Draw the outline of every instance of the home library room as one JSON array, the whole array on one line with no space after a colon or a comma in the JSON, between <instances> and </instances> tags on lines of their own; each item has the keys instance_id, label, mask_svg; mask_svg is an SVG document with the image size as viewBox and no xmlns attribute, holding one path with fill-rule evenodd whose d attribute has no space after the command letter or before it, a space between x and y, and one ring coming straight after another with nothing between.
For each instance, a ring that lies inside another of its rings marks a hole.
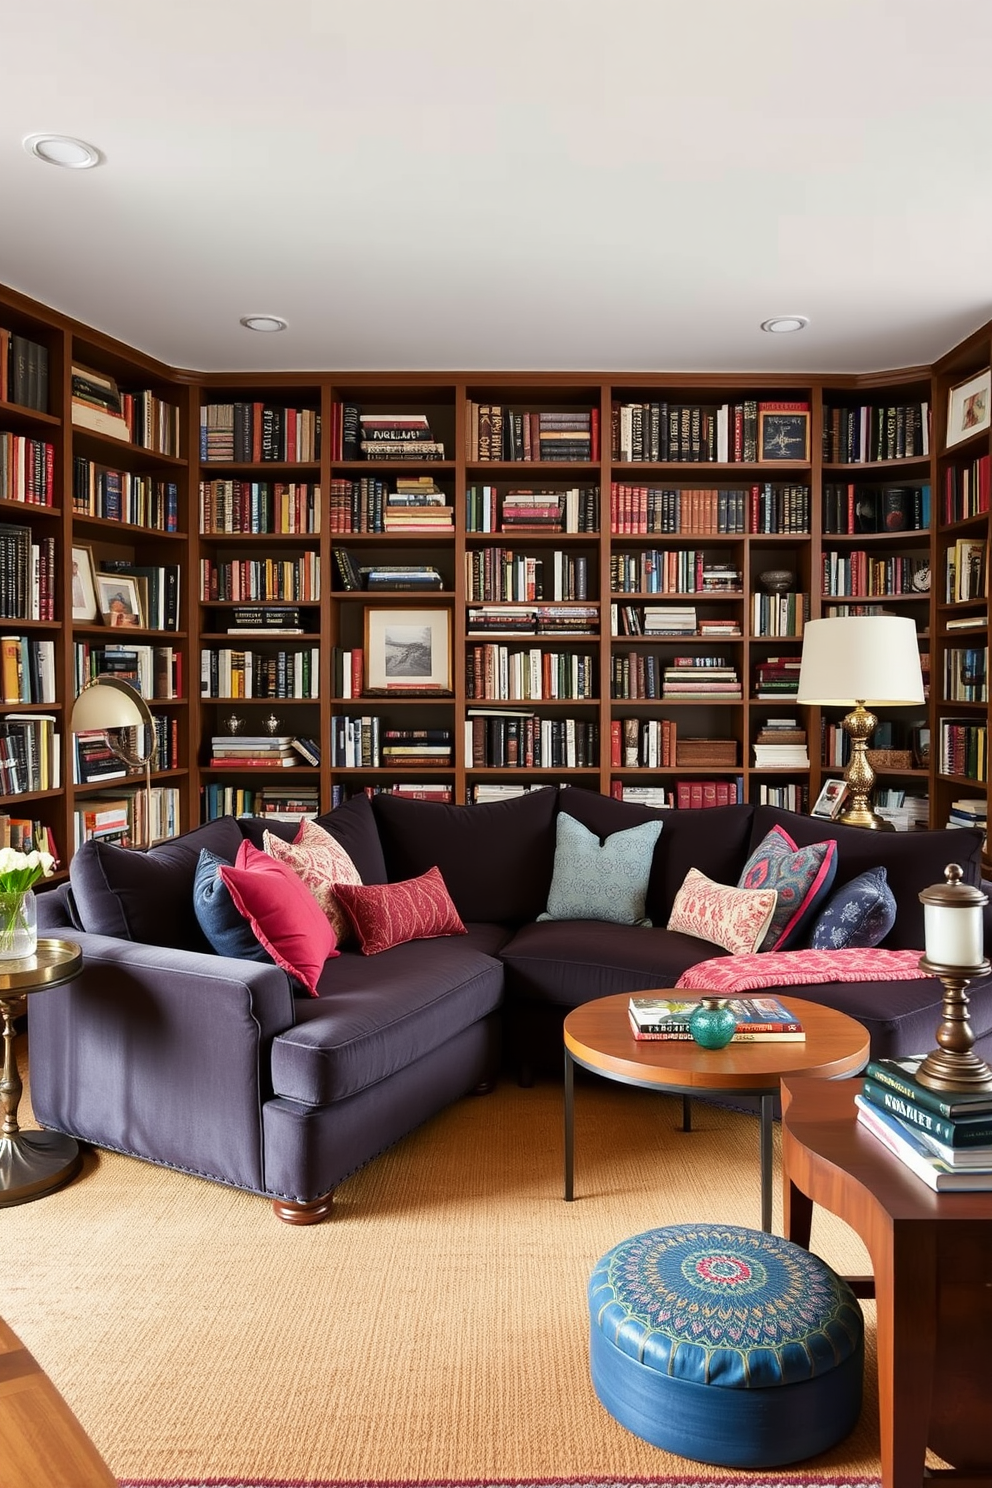
<instances>
[{"instance_id":1,"label":"home library room","mask_svg":"<svg viewBox=\"0 0 992 1488\"><path fill-rule=\"evenodd\" d=\"M841 712L795 702L804 621L814 616L882 611L913 616L931 696L921 708L883 710L872 746L880 803L897 826L944 825L966 801L975 820L986 799L988 420L949 443L944 433L963 386L990 366L988 327L935 366L863 377L424 373L190 374L163 366L10 291L0 295L8 370L14 336L47 350L46 408L23 405L24 376L0 403L0 522L5 574L32 569L25 594L4 582L1 814L52 837L62 869L110 800L119 840L128 840L141 780L68 731L73 699L88 677L109 672L137 683L156 717L155 836L229 810L291 814L323 810L357 790L399 789L422 797L470 803L561 780L672 808L749 799L807 812L846 762Z\"/></svg>"}]
</instances>

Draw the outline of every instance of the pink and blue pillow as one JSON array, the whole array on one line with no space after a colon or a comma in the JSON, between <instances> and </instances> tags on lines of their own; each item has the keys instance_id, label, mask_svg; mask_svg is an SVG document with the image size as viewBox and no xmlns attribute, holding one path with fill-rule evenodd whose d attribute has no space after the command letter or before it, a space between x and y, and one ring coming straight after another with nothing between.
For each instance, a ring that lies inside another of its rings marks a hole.
<instances>
[{"instance_id":1,"label":"pink and blue pillow","mask_svg":"<svg viewBox=\"0 0 992 1488\"><path fill-rule=\"evenodd\" d=\"M780 825L775 825L750 855L738 881L738 888L777 890L778 899L771 923L759 948L763 951L781 951L802 943L804 931L830 891L837 871L837 843L832 839L800 848Z\"/></svg>"}]
</instances>

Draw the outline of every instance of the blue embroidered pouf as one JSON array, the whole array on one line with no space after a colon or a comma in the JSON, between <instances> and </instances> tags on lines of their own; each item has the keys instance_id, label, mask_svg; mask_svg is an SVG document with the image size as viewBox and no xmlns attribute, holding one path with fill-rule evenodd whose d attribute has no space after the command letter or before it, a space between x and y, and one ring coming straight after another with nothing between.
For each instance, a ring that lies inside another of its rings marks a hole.
<instances>
[{"instance_id":1,"label":"blue embroidered pouf","mask_svg":"<svg viewBox=\"0 0 992 1488\"><path fill-rule=\"evenodd\" d=\"M725 1467L764 1468L795 1462L826 1450L852 1431L861 1410L864 1344L862 1311L850 1287L815 1255L781 1237L740 1227L698 1224L653 1229L619 1243L598 1262L589 1283L592 1382L600 1402L626 1429L668 1452Z\"/></svg>"}]
</instances>

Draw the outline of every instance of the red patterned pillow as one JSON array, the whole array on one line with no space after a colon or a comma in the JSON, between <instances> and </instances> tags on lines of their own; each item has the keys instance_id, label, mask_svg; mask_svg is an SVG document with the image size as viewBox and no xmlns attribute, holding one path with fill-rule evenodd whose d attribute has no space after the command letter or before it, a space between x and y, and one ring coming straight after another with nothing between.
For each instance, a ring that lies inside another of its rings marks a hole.
<instances>
[{"instance_id":1,"label":"red patterned pillow","mask_svg":"<svg viewBox=\"0 0 992 1488\"><path fill-rule=\"evenodd\" d=\"M302 983L313 996L317 996L317 983L327 958L339 955L331 926L314 897L292 870L244 840L239 847L234 866L222 865L217 870L239 912L246 918L260 943L279 966Z\"/></svg>"},{"instance_id":2,"label":"red patterned pillow","mask_svg":"<svg viewBox=\"0 0 992 1488\"><path fill-rule=\"evenodd\" d=\"M362 880L352 859L338 841L314 822L304 818L293 842L289 843L269 831L263 833L264 852L291 868L312 894L326 916L338 942L344 941L350 933L350 923L336 895L336 884L361 884Z\"/></svg>"},{"instance_id":3,"label":"red patterned pillow","mask_svg":"<svg viewBox=\"0 0 992 1488\"><path fill-rule=\"evenodd\" d=\"M468 933L447 891L440 869L433 867L419 877L395 883L376 885L336 885L336 893L352 924L360 942L363 954L372 955L408 941Z\"/></svg>"},{"instance_id":4,"label":"red patterned pillow","mask_svg":"<svg viewBox=\"0 0 992 1488\"><path fill-rule=\"evenodd\" d=\"M777 905L777 892L773 889L743 889L720 884L711 880L695 868L689 870L674 902L667 929L681 932L723 947L732 954L752 953L758 949L767 932Z\"/></svg>"}]
</instances>

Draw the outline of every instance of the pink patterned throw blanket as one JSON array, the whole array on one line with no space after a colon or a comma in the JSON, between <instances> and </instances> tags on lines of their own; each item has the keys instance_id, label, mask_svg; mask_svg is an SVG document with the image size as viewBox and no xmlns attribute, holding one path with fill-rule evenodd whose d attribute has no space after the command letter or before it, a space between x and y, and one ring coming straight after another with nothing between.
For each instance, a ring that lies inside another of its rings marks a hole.
<instances>
[{"instance_id":1,"label":"pink patterned throw blanket","mask_svg":"<svg viewBox=\"0 0 992 1488\"><path fill-rule=\"evenodd\" d=\"M812 985L829 982L882 981L922 978L925 974L918 968L922 951L873 948L834 950L804 950L743 954L711 958L688 968L676 983L677 988L704 991L730 996L756 989L786 985Z\"/></svg>"}]
</instances>

